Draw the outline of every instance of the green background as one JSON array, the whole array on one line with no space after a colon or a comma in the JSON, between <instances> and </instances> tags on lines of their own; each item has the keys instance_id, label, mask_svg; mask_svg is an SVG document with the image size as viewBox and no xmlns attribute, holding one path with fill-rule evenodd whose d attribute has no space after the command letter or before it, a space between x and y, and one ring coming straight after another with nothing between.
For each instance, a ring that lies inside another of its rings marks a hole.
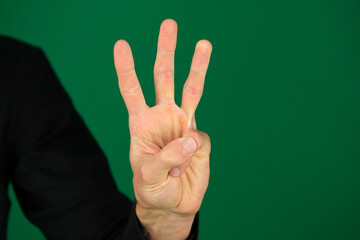
<instances>
[{"instance_id":1,"label":"green background","mask_svg":"<svg viewBox=\"0 0 360 240\"><path fill-rule=\"evenodd\" d=\"M91 131L107 155L119 189L133 199L132 174L128 160L129 138L127 110L119 92L113 62L112 48L117 39L126 39L132 47L138 76L148 105L152 107L155 101L152 74L159 28L162 21L169 17L178 22L178 42L176 56L176 102L180 104L182 88L187 76L196 42L206 38L214 45L203 96L196 113L198 129L209 134L212 143L210 183L200 213L200 239L360 239L360 10L360 1L351 0L328 0L276 1L262 0L182 1L109 1L50 1L0 0L0 33L14 37L43 48L56 72ZM12 206L8 232L9 240L28 239L44 239L40 231L25 219L11 190Z\"/></svg>"}]
</instances>

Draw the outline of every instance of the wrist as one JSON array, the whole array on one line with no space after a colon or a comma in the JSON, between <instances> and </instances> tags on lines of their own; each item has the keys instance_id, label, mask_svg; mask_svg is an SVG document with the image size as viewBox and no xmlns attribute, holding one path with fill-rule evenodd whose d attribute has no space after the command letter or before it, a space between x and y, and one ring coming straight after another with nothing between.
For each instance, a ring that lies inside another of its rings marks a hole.
<instances>
[{"instance_id":1,"label":"wrist","mask_svg":"<svg viewBox=\"0 0 360 240\"><path fill-rule=\"evenodd\" d=\"M181 214L174 212L170 210L160 209L145 208L140 205L136 202L135 210L138 218L143 228L142 232L145 238L149 240L163 240L167 239L178 240L182 240L186 239L189 235L194 221L195 215L191 214Z\"/></svg>"}]
</instances>

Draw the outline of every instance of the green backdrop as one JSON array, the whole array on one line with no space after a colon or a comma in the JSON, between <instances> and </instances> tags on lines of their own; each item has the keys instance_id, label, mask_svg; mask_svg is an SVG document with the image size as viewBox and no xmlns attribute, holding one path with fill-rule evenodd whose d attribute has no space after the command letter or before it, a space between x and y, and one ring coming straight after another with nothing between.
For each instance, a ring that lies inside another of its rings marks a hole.
<instances>
[{"instance_id":1,"label":"green backdrop","mask_svg":"<svg viewBox=\"0 0 360 240\"><path fill-rule=\"evenodd\" d=\"M112 54L113 44L119 39L126 39L132 47L137 71L147 103L152 107L155 101L152 71L155 58L158 32L161 22L168 17L178 21L178 42L176 56L176 102L180 104L182 88L187 76L196 41L207 38L213 45L212 57L207 75L203 97L196 113L198 129L209 134L212 143L210 184L200 211L200 239L284 239L360 239L360 6L360 2L353 0L303 0L299 1L277 0L168 1L120 0L94 1L50 1L0 0L0 34L12 36L43 48L56 72L91 131L107 155L119 189L133 199L132 174L128 160L129 138L127 112L118 89ZM8 230L9 240L28 239L44 239L40 231L25 219L11 190L12 206Z\"/></svg>"}]
</instances>

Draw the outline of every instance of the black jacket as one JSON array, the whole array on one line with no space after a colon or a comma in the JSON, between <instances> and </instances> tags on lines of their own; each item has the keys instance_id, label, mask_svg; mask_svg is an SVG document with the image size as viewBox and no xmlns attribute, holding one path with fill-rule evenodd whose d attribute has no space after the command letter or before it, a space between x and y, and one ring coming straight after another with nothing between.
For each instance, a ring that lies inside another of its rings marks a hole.
<instances>
[{"instance_id":1,"label":"black jacket","mask_svg":"<svg viewBox=\"0 0 360 240\"><path fill-rule=\"evenodd\" d=\"M10 38L0 36L0 240L6 239L6 226L10 204L7 191L9 181L13 184L14 190L23 211L27 218L41 230L47 239L61 240L104 239L144 239L141 234L141 227L134 211L134 203L118 190L111 174L107 160L81 118L74 108L70 99L58 80L44 54L40 49ZM197 239L198 231L198 214L197 215L189 239Z\"/></svg>"}]
</instances>

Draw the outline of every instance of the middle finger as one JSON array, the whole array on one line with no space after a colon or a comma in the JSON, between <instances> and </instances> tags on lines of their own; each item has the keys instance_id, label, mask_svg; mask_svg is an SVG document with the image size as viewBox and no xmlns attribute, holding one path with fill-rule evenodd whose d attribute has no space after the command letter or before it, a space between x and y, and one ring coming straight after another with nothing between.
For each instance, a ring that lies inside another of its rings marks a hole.
<instances>
[{"instance_id":1,"label":"middle finger","mask_svg":"<svg viewBox=\"0 0 360 240\"><path fill-rule=\"evenodd\" d=\"M171 19L167 19L162 22L158 39L158 46L156 59L154 69L154 79L156 98L156 104L163 102L174 102L174 57L176 45L177 37L177 23Z\"/></svg>"}]
</instances>

